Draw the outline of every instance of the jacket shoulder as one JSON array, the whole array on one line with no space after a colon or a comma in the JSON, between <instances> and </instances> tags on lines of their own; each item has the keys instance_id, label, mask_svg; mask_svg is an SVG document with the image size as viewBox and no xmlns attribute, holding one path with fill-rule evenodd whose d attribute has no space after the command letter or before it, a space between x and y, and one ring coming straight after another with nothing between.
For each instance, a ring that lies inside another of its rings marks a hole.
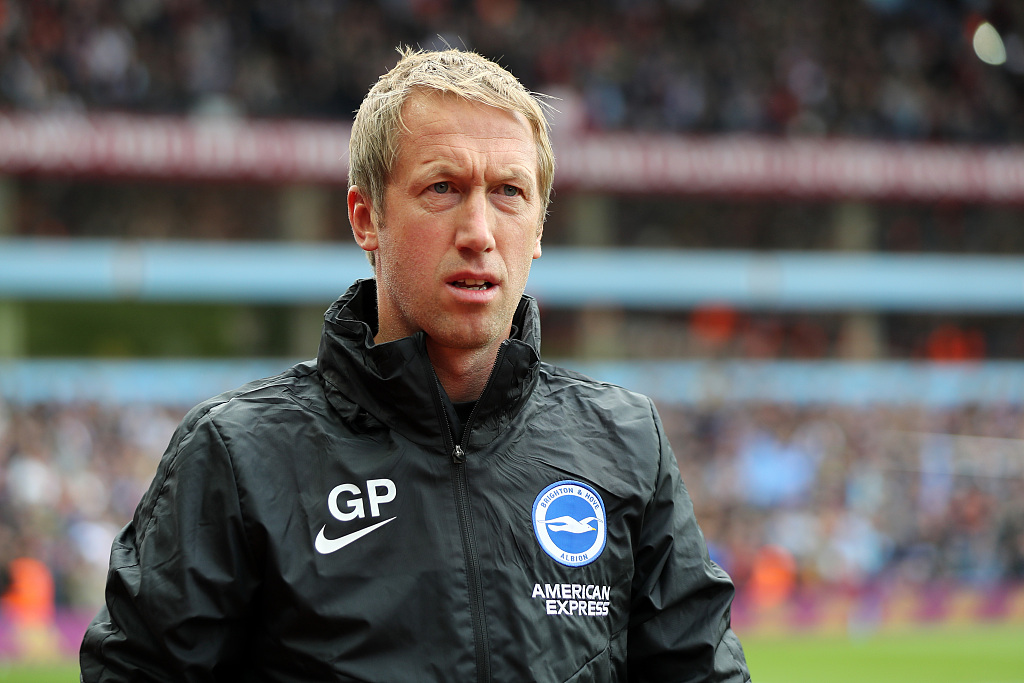
<instances>
[{"instance_id":1,"label":"jacket shoulder","mask_svg":"<svg viewBox=\"0 0 1024 683\"><path fill-rule=\"evenodd\" d=\"M187 412L180 425L183 430L190 431L204 418L231 414L237 411L247 412L257 407L283 403L294 403L318 411L323 410L322 391L319 384L315 361L306 361L297 364L276 375L255 380L202 401Z\"/></svg>"},{"instance_id":2,"label":"jacket shoulder","mask_svg":"<svg viewBox=\"0 0 1024 683\"><path fill-rule=\"evenodd\" d=\"M541 364L540 388L542 392L556 398L562 398L573 395L584 396L601 396L607 401L617 403L619 408L633 408L653 415L655 411L652 400L647 396L612 383L597 380L579 372L545 362Z\"/></svg>"},{"instance_id":3,"label":"jacket shoulder","mask_svg":"<svg viewBox=\"0 0 1024 683\"><path fill-rule=\"evenodd\" d=\"M655 406L649 397L614 384L596 380L581 373L545 363L542 367L537 389L537 418L531 427L538 437L558 446L570 460L569 469L585 474L586 478L618 498L638 500L638 505L645 505L653 496L663 457L668 451Z\"/></svg>"},{"instance_id":4,"label":"jacket shoulder","mask_svg":"<svg viewBox=\"0 0 1024 683\"><path fill-rule=\"evenodd\" d=\"M190 473L217 470L222 475L220 479L234 479L234 468L237 463L231 456L229 444L248 439L259 439L260 425L271 425L280 422L284 411L318 412L323 410L324 400L315 398L319 383L314 362L305 362L296 365L275 376L255 380L201 402L188 411L179 423L164 453L150 487L137 508L135 520L141 530L149 526L139 522L154 516L161 497L173 484ZM207 482L216 477L198 477Z\"/></svg>"}]
</instances>

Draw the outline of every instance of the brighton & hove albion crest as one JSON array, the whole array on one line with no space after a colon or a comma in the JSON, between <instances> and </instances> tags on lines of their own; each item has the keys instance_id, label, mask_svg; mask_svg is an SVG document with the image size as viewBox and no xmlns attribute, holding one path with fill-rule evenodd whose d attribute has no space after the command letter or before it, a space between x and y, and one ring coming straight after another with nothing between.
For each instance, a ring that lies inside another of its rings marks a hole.
<instances>
[{"instance_id":1,"label":"brighton & hove albion crest","mask_svg":"<svg viewBox=\"0 0 1024 683\"><path fill-rule=\"evenodd\" d=\"M584 483L573 481L560 481L545 488L535 500L532 517L536 537L542 549L560 564L576 567L591 563L600 555L606 545L606 515L602 499L594 489Z\"/></svg>"}]
</instances>

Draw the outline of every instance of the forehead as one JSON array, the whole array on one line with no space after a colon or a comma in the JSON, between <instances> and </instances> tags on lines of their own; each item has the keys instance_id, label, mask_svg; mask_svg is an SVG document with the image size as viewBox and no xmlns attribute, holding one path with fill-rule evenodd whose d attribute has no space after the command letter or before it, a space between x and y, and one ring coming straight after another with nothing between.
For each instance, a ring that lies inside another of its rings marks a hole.
<instances>
[{"instance_id":1,"label":"forehead","mask_svg":"<svg viewBox=\"0 0 1024 683\"><path fill-rule=\"evenodd\" d=\"M516 165L525 167L525 171L535 179L539 168L538 148L532 127L521 113L502 109L466 99L455 94L435 92L418 92L411 95L403 106L396 167L428 163L432 161L480 161L472 157L485 157L489 165Z\"/></svg>"}]
</instances>

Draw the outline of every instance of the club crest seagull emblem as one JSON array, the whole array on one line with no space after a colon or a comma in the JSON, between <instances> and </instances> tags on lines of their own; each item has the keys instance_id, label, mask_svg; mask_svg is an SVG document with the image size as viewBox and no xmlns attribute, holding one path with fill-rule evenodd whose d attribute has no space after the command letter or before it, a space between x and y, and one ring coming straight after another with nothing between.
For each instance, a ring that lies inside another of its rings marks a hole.
<instances>
[{"instance_id":1,"label":"club crest seagull emblem","mask_svg":"<svg viewBox=\"0 0 1024 683\"><path fill-rule=\"evenodd\" d=\"M587 533L598 529L590 524L598 519L594 515L581 520L577 520L567 515L565 515L555 519L546 521L549 531L564 531L575 534Z\"/></svg>"},{"instance_id":2,"label":"club crest seagull emblem","mask_svg":"<svg viewBox=\"0 0 1024 683\"><path fill-rule=\"evenodd\" d=\"M591 563L599 557L605 546L607 537L605 509L600 495L590 486L577 481L559 481L545 488L536 498L532 515L535 534L541 548L557 562L566 566L581 566Z\"/></svg>"}]
</instances>

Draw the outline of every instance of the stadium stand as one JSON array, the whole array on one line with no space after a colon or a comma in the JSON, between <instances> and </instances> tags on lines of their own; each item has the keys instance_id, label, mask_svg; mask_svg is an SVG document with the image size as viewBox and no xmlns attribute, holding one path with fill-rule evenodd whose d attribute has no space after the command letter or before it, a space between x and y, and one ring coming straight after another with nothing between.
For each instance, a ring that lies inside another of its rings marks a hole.
<instances>
[{"instance_id":1,"label":"stadium stand","mask_svg":"<svg viewBox=\"0 0 1024 683\"><path fill-rule=\"evenodd\" d=\"M5 56L0 85L3 103L27 111L75 111L100 109L169 114L227 111L251 117L348 118L367 88L393 59L395 44L466 46L501 58L528 86L543 92L568 87L578 94L586 127L596 130L652 130L706 133L736 131L791 135L838 134L873 138L989 142L1020 140L1024 124L1020 78L1024 73L1021 6L1004 0L989 3L985 18L977 14L978 3L911 0L795 0L782 6L738 0L543 1L537 0L409 0L330 2L303 0L282 4L205 1L122 3L67 3L6 3L2 24ZM969 38L983 18L1004 35L1005 68L993 70L976 58Z\"/></svg>"}]
</instances>

